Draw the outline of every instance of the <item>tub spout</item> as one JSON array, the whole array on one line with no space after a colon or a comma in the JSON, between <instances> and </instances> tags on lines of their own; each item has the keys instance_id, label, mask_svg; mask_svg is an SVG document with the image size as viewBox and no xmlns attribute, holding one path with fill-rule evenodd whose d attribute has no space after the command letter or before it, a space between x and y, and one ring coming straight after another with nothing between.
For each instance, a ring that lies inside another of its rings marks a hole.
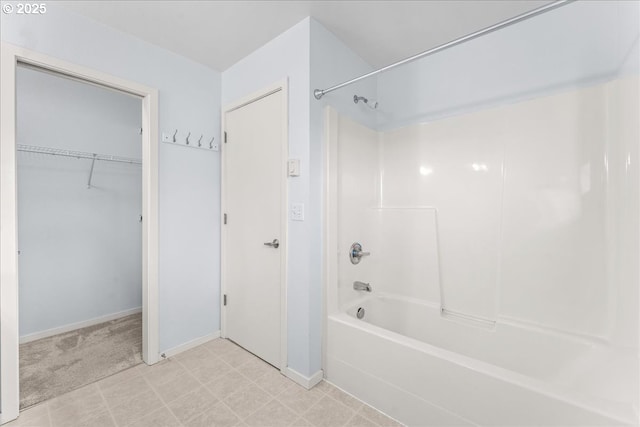
<instances>
[{"instance_id":1,"label":"tub spout","mask_svg":"<svg viewBox=\"0 0 640 427\"><path fill-rule=\"evenodd\" d=\"M361 281L355 281L353 284L353 289L363 291L370 292L372 291L371 287L369 283L359 282Z\"/></svg>"}]
</instances>

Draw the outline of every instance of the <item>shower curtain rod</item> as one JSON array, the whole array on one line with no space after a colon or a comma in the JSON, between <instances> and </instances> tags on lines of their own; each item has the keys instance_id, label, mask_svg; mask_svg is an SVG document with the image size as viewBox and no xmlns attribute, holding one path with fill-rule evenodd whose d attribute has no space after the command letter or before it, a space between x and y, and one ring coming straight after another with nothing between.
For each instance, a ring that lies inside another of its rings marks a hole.
<instances>
[{"instance_id":1,"label":"shower curtain rod","mask_svg":"<svg viewBox=\"0 0 640 427\"><path fill-rule=\"evenodd\" d=\"M576 0L558 0L554 2L543 6L477 31L433 48L371 72L326 89L315 89L313 94L318 101L326 94L369 77L373 76L399 66L409 63L427 56L474 39L525 20L567 4L574 2Z\"/></svg>"},{"instance_id":2,"label":"shower curtain rod","mask_svg":"<svg viewBox=\"0 0 640 427\"><path fill-rule=\"evenodd\" d=\"M46 147L33 146L27 145L17 144L17 151L51 155L75 158L83 159L107 161L122 163L141 165L142 164L141 160L131 158L116 156L68 150Z\"/></svg>"}]
</instances>

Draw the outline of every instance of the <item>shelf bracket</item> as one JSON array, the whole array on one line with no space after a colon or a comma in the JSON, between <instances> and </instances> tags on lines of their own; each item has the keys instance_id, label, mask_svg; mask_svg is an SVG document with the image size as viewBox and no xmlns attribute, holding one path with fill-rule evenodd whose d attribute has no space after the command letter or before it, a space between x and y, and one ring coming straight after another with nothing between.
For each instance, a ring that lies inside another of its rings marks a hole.
<instances>
[{"instance_id":1,"label":"shelf bracket","mask_svg":"<svg viewBox=\"0 0 640 427\"><path fill-rule=\"evenodd\" d=\"M91 165L90 172L88 180L88 184L87 188L89 189L91 188L92 174L93 176L94 167L97 155L98 154L93 154L93 157Z\"/></svg>"}]
</instances>

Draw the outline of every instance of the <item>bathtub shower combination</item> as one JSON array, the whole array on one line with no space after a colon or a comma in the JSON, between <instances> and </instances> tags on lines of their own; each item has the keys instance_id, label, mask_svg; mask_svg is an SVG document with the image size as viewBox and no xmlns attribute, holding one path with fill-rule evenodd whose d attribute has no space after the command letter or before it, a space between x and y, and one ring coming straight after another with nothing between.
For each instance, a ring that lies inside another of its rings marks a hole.
<instances>
[{"instance_id":1,"label":"bathtub shower combination","mask_svg":"<svg viewBox=\"0 0 640 427\"><path fill-rule=\"evenodd\" d=\"M361 94L377 99L376 108L363 108L360 115L327 106L325 111L326 225L326 306L324 367L327 380L408 425L637 425L639 420L638 281L640 223L638 29L639 5L631 2L577 2L379 76L347 94L337 91L334 97Z\"/></svg>"}]
</instances>

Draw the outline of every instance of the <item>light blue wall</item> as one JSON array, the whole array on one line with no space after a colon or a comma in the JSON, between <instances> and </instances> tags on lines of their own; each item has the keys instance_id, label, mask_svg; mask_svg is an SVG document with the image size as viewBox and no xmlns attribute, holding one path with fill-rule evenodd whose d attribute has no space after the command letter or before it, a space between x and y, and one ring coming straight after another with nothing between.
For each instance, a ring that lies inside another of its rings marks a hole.
<instances>
[{"instance_id":1,"label":"light blue wall","mask_svg":"<svg viewBox=\"0 0 640 427\"><path fill-rule=\"evenodd\" d=\"M318 337L311 335L310 305L319 303L310 301L311 289L312 252L310 247L314 225L318 220L310 210L310 178L309 114L310 91L309 72L309 31L310 21L308 17L222 73L222 107L284 79L288 79L289 87L289 157L300 159L300 176L288 178L289 203L300 202L305 203L305 221L288 221L288 271L287 306L288 364L290 368L306 376L311 376L320 366L311 366L309 350L312 340L317 341Z\"/></svg>"},{"instance_id":2,"label":"light blue wall","mask_svg":"<svg viewBox=\"0 0 640 427\"><path fill-rule=\"evenodd\" d=\"M640 19L640 3L632 1L578 1L514 25L382 74L378 75L378 93L380 101L378 129L387 129L523 100L595 83L613 78L624 62L628 73L637 68L638 30Z\"/></svg>"},{"instance_id":3,"label":"light blue wall","mask_svg":"<svg viewBox=\"0 0 640 427\"><path fill-rule=\"evenodd\" d=\"M99 161L94 165L91 189L86 188L92 160L18 152L19 290L19 328L21 337L72 324L111 315L140 307L142 294L142 229L138 217L142 208L142 173L140 165L125 164ZM132 96L26 68L20 67L17 74L17 139L20 144L129 157L141 159L141 100Z\"/></svg>"},{"instance_id":4,"label":"light blue wall","mask_svg":"<svg viewBox=\"0 0 640 427\"><path fill-rule=\"evenodd\" d=\"M220 197L219 154L158 143L160 147L159 196L160 257L159 280L160 351L166 350L219 330L219 280L220 262L219 239L219 201ZM220 74L200 64L75 14L49 3L46 14L39 16L1 14L1 40L10 43L159 89L159 131L190 130L195 135L219 135L220 99Z\"/></svg>"},{"instance_id":5,"label":"light blue wall","mask_svg":"<svg viewBox=\"0 0 640 427\"><path fill-rule=\"evenodd\" d=\"M353 89L371 98L376 98L375 80L326 96L320 103L311 95L313 88L328 86L369 71L371 67L348 48L336 37L315 20L307 18L222 73L222 102L223 106L287 77L289 84L289 157L300 159L301 172L299 177L289 178L289 202L303 202L305 206L305 221L289 221L289 233L287 307L288 359L289 367L305 376L310 376L320 370L322 366L322 142L322 106L332 105L342 112L371 125L375 124L376 114L368 108L353 103Z\"/></svg>"},{"instance_id":6,"label":"light blue wall","mask_svg":"<svg viewBox=\"0 0 640 427\"><path fill-rule=\"evenodd\" d=\"M323 203L324 175L323 151L324 137L324 107L330 105L342 114L350 117L370 127L375 127L377 117L376 112L362 103L356 104L352 101L354 94L366 97L371 100L377 99L376 79L372 78L336 91L324 96L320 101L310 96L310 203L309 209L312 229L310 244L311 267L309 276L310 296L309 313L310 331L309 354L312 371L320 369L322 365L322 338L324 297L323 292L323 217L324 207ZM372 67L357 55L332 33L316 20L311 19L310 32L310 94L316 88L323 89L372 71Z\"/></svg>"},{"instance_id":7,"label":"light blue wall","mask_svg":"<svg viewBox=\"0 0 640 427\"><path fill-rule=\"evenodd\" d=\"M371 125L375 124L375 113L365 107L353 104L353 90L363 90L362 94L375 98L375 79L348 90L333 94L318 102L311 94L314 87L325 87L371 70L371 67L349 49L338 39L315 20L307 18L225 71L222 76L222 94L223 106L246 96L287 77L289 84L289 157L301 160L301 173L299 177L289 178L289 202L303 202L305 206L305 222L289 221L288 278L287 300L288 362L289 367L305 376L311 376L321 369L323 312L322 271L322 131L322 108L326 105L333 105L339 110Z\"/></svg>"}]
</instances>

